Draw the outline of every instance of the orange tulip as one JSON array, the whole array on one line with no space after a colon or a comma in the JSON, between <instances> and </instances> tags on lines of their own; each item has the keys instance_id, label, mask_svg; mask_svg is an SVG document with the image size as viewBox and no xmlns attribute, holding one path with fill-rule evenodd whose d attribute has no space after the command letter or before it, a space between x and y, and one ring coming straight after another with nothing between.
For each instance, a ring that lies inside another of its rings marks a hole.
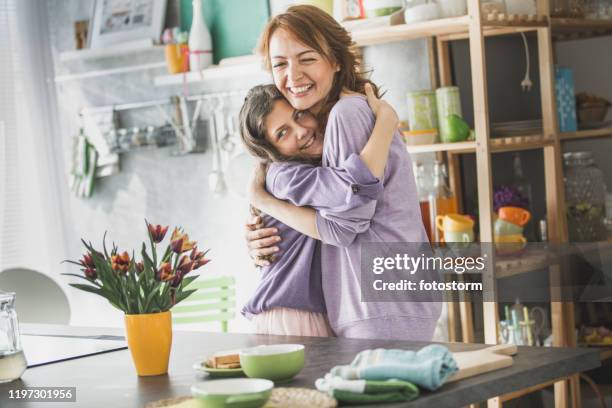
<instances>
[{"instance_id":1,"label":"orange tulip","mask_svg":"<svg viewBox=\"0 0 612 408\"><path fill-rule=\"evenodd\" d=\"M84 267L81 270L89 280L95 280L97 277L97 273L91 252L86 254L84 254L82 258L79 262L79 264Z\"/></svg>"},{"instance_id":2,"label":"orange tulip","mask_svg":"<svg viewBox=\"0 0 612 408\"><path fill-rule=\"evenodd\" d=\"M156 273L156 279L160 281L169 281L173 279L175 277L172 270L172 267L169 262L165 262L160 265L160 266L157 272Z\"/></svg>"},{"instance_id":3,"label":"orange tulip","mask_svg":"<svg viewBox=\"0 0 612 408\"><path fill-rule=\"evenodd\" d=\"M151 239L156 243L160 243L164 238L166 234L169 227L169 226L162 227L162 226L157 224L157 225L150 224L145 220Z\"/></svg>"},{"instance_id":4,"label":"orange tulip","mask_svg":"<svg viewBox=\"0 0 612 408\"><path fill-rule=\"evenodd\" d=\"M188 273L193 269L195 262L190 259L190 257L183 255L179 261L177 268L177 269L180 273L184 275Z\"/></svg>"},{"instance_id":5,"label":"orange tulip","mask_svg":"<svg viewBox=\"0 0 612 408\"><path fill-rule=\"evenodd\" d=\"M141 261L137 263L136 262L135 266L138 274L141 274L144 270L144 263Z\"/></svg>"},{"instance_id":6,"label":"orange tulip","mask_svg":"<svg viewBox=\"0 0 612 408\"><path fill-rule=\"evenodd\" d=\"M178 254L191 250L195 247L196 243L193 241L189 241L189 236L179 229L175 228L172 235L171 239L171 243L170 245L173 251Z\"/></svg>"},{"instance_id":7,"label":"orange tulip","mask_svg":"<svg viewBox=\"0 0 612 408\"><path fill-rule=\"evenodd\" d=\"M124 273L128 271L131 261L128 253L126 251L122 253L124 254L114 255L111 256L111 266L114 271L119 271Z\"/></svg>"}]
</instances>

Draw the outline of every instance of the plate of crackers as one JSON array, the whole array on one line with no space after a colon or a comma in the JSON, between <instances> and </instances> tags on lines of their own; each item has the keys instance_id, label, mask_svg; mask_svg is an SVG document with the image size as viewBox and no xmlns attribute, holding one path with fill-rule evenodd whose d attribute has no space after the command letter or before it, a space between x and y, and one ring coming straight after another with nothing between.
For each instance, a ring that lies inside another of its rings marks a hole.
<instances>
[{"instance_id":1,"label":"plate of crackers","mask_svg":"<svg viewBox=\"0 0 612 408\"><path fill-rule=\"evenodd\" d=\"M210 356L205 359L194 364L193 368L197 371L205 373L212 377L222 378L244 376L244 373L241 367L239 355L239 350L231 350L227 351L218 352Z\"/></svg>"}]
</instances>

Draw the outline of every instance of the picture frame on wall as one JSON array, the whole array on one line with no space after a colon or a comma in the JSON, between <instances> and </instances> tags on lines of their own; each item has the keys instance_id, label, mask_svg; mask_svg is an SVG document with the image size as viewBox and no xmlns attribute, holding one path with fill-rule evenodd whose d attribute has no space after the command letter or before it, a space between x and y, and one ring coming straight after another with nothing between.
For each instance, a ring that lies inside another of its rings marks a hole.
<instances>
[{"instance_id":1,"label":"picture frame on wall","mask_svg":"<svg viewBox=\"0 0 612 408\"><path fill-rule=\"evenodd\" d=\"M92 10L89 39L89 47L93 49L106 47L121 43L148 40L155 42L159 40L163 27L166 11L167 0L94 0Z\"/></svg>"}]
</instances>

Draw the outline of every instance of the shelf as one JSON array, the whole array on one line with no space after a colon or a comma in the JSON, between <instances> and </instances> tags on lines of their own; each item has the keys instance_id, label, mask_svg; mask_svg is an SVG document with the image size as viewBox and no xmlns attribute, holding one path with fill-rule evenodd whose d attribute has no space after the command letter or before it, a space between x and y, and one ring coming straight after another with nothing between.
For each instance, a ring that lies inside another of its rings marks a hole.
<instances>
[{"instance_id":1,"label":"shelf","mask_svg":"<svg viewBox=\"0 0 612 408\"><path fill-rule=\"evenodd\" d=\"M609 360L607 359L612 359L612 346L608 346L610 347L603 347L600 353L600 357L602 361Z\"/></svg>"},{"instance_id":2,"label":"shelf","mask_svg":"<svg viewBox=\"0 0 612 408\"><path fill-rule=\"evenodd\" d=\"M364 46L438 36L448 39L458 39L467 38L470 20L469 15L461 16L407 24L379 27L368 29L356 29L351 32L352 38L358 46ZM488 36L531 30L541 27L547 27L548 22L545 16L489 15L483 19L484 34Z\"/></svg>"},{"instance_id":3,"label":"shelf","mask_svg":"<svg viewBox=\"0 0 612 408\"><path fill-rule=\"evenodd\" d=\"M606 128L582 130L575 132L564 132L560 133L560 140L567 140L584 139L602 137L607 137L612 136L612 127L606 127Z\"/></svg>"},{"instance_id":4,"label":"shelf","mask_svg":"<svg viewBox=\"0 0 612 408\"><path fill-rule=\"evenodd\" d=\"M162 68L167 66L165 62L158 62L156 63L142 64L116 68L91 71L73 74L58 75L54 79L56 83L79 80L104 76L122 74L131 72Z\"/></svg>"},{"instance_id":5,"label":"shelf","mask_svg":"<svg viewBox=\"0 0 612 408\"><path fill-rule=\"evenodd\" d=\"M134 54L138 52L155 51L163 51L164 47L163 45L155 45L151 39L129 42L103 48L74 50L62 52L58 55L61 62L66 62L78 60L88 60L115 57Z\"/></svg>"},{"instance_id":6,"label":"shelf","mask_svg":"<svg viewBox=\"0 0 612 408\"><path fill-rule=\"evenodd\" d=\"M511 151L526 150L541 148L552 143L552 141L546 139L541 135L524 135L522 136L498 137L490 139L490 144L491 152L496 153ZM468 142L446 143L440 143L425 145L406 146L409 153L443 152L444 151L456 153L472 153L476 151L476 141L466 141Z\"/></svg>"},{"instance_id":7,"label":"shelf","mask_svg":"<svg viewBox=\"0 0 612 408\"><path fill-rule=\"evenodd\" d=\"M407 146L408 153L417 153L436 152L440 152L445 151L457 153L463 153L474 152L476 147L476 142L472 141L465 141L467 142L445 143L440 143L424 145L419 145Z\"/></svg>"},{"instance_id":8,"label":"shelf","mask_svg":"<svg viewBox=\"0 0 612 408\"><path fill-rule=\"evenodd\" d=\"M209 68L205 69L200 72L191 72L159 76L155 77L154 82L154 86L168 86L195 83L206 81L229 79L235 79L247 77L251 77L264 81L271 82L271 74L263 69L260 62L248 62L247 63L220 65L213 66Z\"/></svg>"},{"instance_id":9,"label":"shelf","mask_svg":"<svg viewBox=\"0 0 612 408\"><path fill-rule=\"evenodd\" d=\"M582 19L560 18L551 18L551 25L553 38L557 40L572 40L596 37L597 36L612 35L612 20L594 20Z\"/></svg>"},{"instance_id":10,"label":"shelf","mask_svg":"<svg viewBox=\"0 0 612 408\"><path fill-rule=\"evenodd\" d=\"M497 279L506 278L522 274L537 271L548 267L554 262L543 252L539 252L535 251L531 253L523 253L517 256L505 257L500 256L496 258L495 276Z\"/></svg>"}]
</instances>

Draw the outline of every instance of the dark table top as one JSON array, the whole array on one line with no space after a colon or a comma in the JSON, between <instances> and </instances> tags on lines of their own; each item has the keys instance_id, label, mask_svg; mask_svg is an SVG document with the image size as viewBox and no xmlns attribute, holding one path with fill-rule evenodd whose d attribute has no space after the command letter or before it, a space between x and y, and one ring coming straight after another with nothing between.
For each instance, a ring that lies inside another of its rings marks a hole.
<instances>
[{"instance_id":1,"label":"dark table top","mask_svg":"<svg viewBox=\"0 0 612 408\"><path fill-rule=\"evenodd\" d=\"M376 340L209 333L175 331L168 375L153 377L137 377L128 349L31 368L26 371L21 380L6 384L0 384L0 406L22 408L60 406L95 408L100 407L141 407L148 402L176 396L189 395L191 385L199 381L206 381L206 377L195 372L191 366L202 357L217 351L264 344L287 343L300 343L305 345L306 365L293 381L281 386L314 387L314 381L339 364L348 364L359 351L371 348L390 348L419 349L428 343ZM550 348L520 347L513 366L446 385L434 393L425 392L416 400L407 404L388 404L389 407L407 406L412 407L453 407L462 406L594 368L601 365L598 351L578 348ZM55 386L76 387L77 402L60 405L46 402L32 403L7 401L8 391L13 388ZM21 332L29 334L76 335L88 336L103 335L122 335L124 331L117 329L21 324ZM468 351L486 347L479 344L448 343L448 347L453 351Z\"/></svg>"}]
</instances>

